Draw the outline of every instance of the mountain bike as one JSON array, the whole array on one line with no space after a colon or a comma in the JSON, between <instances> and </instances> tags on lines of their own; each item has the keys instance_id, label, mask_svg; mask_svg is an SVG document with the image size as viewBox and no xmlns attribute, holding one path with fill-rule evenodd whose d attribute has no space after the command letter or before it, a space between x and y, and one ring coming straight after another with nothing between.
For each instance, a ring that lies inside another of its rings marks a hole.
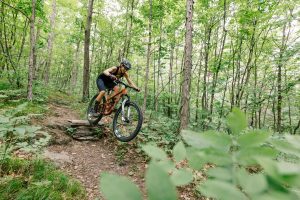
<instances>
[{"instance_id":1,"label":"mountain bike","mask_svg":"<svg viewBox=\"0 0 300 200\"><path fill-rule=\"evenodd\" d=\"M129 89L137 90L134 88L121 81L118 80L114 83L125 86L117 93L112 95L113 91L111 90L107 90L106 95L104 95L99 105L98 110L97 116L95 118L94 111L94 107L97 95L97 94L93 97L89 103L87 111L87 118L91 126L96 126L103 116L109 115L116 110L113 121L113 133L119 141L126 142L130 141L136 137L140 130L142 126L143 118L142 113L140 109L137 104L131 101L129 95L127 94ZM122 98L121 104L117 110L115 108Z\"/></svg>"}]
</instances>

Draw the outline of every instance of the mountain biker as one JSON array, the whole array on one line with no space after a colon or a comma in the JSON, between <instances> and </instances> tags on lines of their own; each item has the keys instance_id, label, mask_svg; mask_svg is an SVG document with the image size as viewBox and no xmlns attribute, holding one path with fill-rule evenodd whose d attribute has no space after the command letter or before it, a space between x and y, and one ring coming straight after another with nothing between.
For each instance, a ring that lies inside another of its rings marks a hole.
<instances>
[{"instance_id":1,"label":"mountain biker","mask_svg":"<svg viewBox=\"0 0 300 200\"><path fill-rule=\"evenodd\" d=\"M99 90L99 93L96 99L94 109L96 116L97 114L100 102L104 95L106 89L113 89L115 94L119 91L119 87L116 85L118 84L113 81L118 80L124 76L126 79L129 85L139 91L141 90L132 82L132 81L129 77L129 75L127 71L131 69L131 64L128 60L124 59L120 64L119 66L114 66L105 70L104 72L99 75L96 81L97 86Z\"/></svg>"}]
</instances>

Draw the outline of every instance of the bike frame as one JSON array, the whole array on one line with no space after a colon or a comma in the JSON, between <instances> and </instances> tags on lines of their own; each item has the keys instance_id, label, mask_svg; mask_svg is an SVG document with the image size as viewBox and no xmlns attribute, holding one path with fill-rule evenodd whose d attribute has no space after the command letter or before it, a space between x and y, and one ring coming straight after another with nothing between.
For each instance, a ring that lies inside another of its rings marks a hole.
<instances>
[{"instance_id":1,"label":"bike frame","mask_svg":"<svg viewBox=\"0 0 300 200\"><path fill-rule=\"evenodd\" d=\"M113 108L117 105L121 98L125 95L127 95L128 92L126 88L122 88L120 91L113 95L108 97L105 103L104 104L104 110L102 111L104 115L109 115L113 112ZM110 104L110 101L115 97L116 97L115 101L113 105Z\"/></svg>"}]
</instances>

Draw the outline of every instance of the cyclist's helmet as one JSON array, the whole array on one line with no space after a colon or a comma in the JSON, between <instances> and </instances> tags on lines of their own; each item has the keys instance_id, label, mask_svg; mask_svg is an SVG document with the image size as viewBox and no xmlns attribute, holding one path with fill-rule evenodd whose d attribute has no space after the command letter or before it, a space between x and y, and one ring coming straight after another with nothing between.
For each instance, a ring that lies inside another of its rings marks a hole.
<instances>
[{"instance_id":1,"label":"cyclist's helmet","mask_svg":"<svg viewBox=\"0 0 300 200\"><path fill-rule=\"evenodd\" d=\"M127 69L125 70L130 70L131 68L131 64L128 60L124 59L121 63L121 65L122 65Z\"/></svg>"}]
</instances>

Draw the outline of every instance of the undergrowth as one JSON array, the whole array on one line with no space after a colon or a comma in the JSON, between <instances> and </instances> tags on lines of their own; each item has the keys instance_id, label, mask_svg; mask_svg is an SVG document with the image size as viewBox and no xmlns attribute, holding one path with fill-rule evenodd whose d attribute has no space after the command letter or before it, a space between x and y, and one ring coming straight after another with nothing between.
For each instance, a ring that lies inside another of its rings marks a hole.
<instances>
[{"instance_id":1,"label":"undergrowth","mask_svg":"<svg viewBox=\"0 0 300 200\"><path fill-rule=\"evenodd\" d=\"M35 132L40 127L34 127L27 123L32 116L39 116L44 117L49 114L48 103L52 103L69 106L76 101L74 97L66 93L49 88L45 88L42 84L38 83L34 85L34 90L33 94L34 98L33 102L28 102L26 96L26 88L16 88L10 85L6 82L0 79L0 146L5 147L0 149L1 158L0 163L0 199L28 200L53 199L57 200L64 199L86 199L85 191L78 181L72 179L63 173L57 170L52 164L42 160L36 159L25 160L14 157L12 153L16 149L36 150L40 145L32 145L32 142L41 137L40 133Z\"/></svg>"},{"instance_id":2,"label":"undergrowth","mask_svg":"<svg viewBox=\"0 0 300 200\"><path fill-rule=\"evenodd\" d=\"M49 199L54 199L58 200L63 199L85 199L85 193L83 188L78 181L72 179L66 175L61 172L57 171L53 165L42 160L23 160L15 158L13 159L7 159L3 162L1 172L2 170L3 175L0 179L0 199L10 199L21 200L28 199L32 200Z\"/></svg>"},{"instance_id":3,"label":"undergrowth","mask_svg":"<svg viewBox=\"0 0 300 200\"><path fill-rule=\"evenodd\" d=\"M179 121L174 119L171 119L159 113L158 114L154 114L150 112L146 112L145 114L145 118L141 132L139 134L139 140L141 140L141 143L152 143L157 145L164 149L165 151L170 152L173 147L180 139L180 135L178 133L178 127Z\"/></svg>"}]
</instances>

